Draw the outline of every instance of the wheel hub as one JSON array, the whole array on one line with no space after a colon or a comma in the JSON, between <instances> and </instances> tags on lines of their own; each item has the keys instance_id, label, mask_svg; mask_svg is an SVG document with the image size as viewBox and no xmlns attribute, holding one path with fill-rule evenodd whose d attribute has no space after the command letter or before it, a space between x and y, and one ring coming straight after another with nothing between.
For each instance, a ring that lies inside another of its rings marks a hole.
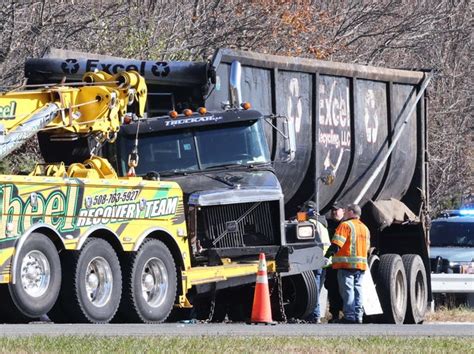
<instances>
[{"instance_id":1,"label":"wheel hub","mask_svg":"<svg viewBox=\"0 0 474 354\"><path fill-rule=\"evenodd\" d=\"M92 273L88 275L87 280L87 284L91 289L92 290L96 290L99 284L99 279L96 274Z\"/></svg>"},{"instance_id":2,"label":"wheel hub","mask_svg":"<svg viewBox=\"0 0 474 354\"><path fill-rule=\"evenodd\" d=\"M107 304L111 297L113 284L113 278L111 266L103 257L94 257L89 263L86 270L85 279L85 287L88 298L93 305L97 307L101 307Z\"/></svg>"},{"instance_id":3,"label":"wheel hub","mask_svg":"<svg viewBox=\"0 0 474 354\"><path fill-rule=\"evenodd\" d=\"M22 260L20 275L22 288L30 297L40 297L46 292L50 283L51 273L49 262L46 256L41 251L33 250L25 255L25 256Z\"/></svg>"},{"instance_id":4,"label":"wheel hub","mask_svg":"<svg viewBox=\"0 0 474 354\"><path fill-rule=\"evenodd\" d=\"M149 259L145 264L142 271L141 281L142 295L149 306L154 307L158 307L165 301L168 288L168 273L165 265L161 259L153 257Z\"/></svg>"},{"instance_id":5,"label":"wheel hub","mask_svg":"<svg viewBox=\"0 0 474 354\"><path fill-rule=\"evenodd\" d=\"M155 285L155 282L153 276L150 274L145 274L143 282L143 286L144 290L148 292L152 290Z\"/></svg>"}]
</instances>

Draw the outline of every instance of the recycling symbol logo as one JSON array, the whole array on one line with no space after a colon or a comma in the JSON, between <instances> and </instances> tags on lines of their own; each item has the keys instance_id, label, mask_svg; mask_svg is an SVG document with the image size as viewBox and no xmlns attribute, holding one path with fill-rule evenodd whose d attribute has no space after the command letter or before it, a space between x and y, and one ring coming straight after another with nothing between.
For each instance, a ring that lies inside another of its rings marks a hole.
<instances>
[{"instance_id":1,"label":"recycling symbol logo","mask_svg":"<svg viewBox=\"0 0 474 354\"><path fill-rule=\"evenodd\" d=\"M166 77L170 72L170 68L167 62L157 62L152 66L151 70L154 76L161 77Z\"/></svg>"},{"instance_id":2,"label":"recycling symbol logo","mask_svg":"<svg viewBox=\"0 0 474 354\"><path fill-rule=\"evenodd\" d=\"M78 72L80 66L76 59L67 59L61 64L61 68L65 74L74 74Z\"/></svg>"}]
</instances>

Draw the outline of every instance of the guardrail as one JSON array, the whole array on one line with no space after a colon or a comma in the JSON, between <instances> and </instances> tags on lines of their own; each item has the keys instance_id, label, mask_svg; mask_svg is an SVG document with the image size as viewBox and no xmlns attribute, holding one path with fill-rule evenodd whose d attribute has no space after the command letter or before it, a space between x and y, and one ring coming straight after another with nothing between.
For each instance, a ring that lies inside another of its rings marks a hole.
<instances>
[{"instance_id":1,"label":"guardrail","mask_svg":"<svg viewBox=\"0 0 474 354\"><path fill-rule=\"evenodd\" d=\"M442 273L438 274L431 274L431 278L432 290L433 293L474 293L474 274L451 274Z\"/></svg>"}]
</instances>

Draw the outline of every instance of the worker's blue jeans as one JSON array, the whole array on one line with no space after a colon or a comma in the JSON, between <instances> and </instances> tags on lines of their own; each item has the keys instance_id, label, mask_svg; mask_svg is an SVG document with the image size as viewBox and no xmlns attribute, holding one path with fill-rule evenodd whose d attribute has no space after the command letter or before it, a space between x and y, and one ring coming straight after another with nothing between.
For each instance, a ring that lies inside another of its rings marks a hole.
<instances>
[{"instance_id":1,"label":"worker's blue jeans","mask_svg":"<svg viewBox=\"0 0 474 354\"><path fill-rule=\"evenodd\" d=\"M317 305L313 310L313 311L307 319L311 321L315 321L321 318L321 313L319 295L320 294L325 281L325 276L326 270L324 269L318 269L313 271L316 280L318 291L318 301Z\"/></svg>"},{"instance_id":2,"label":"worker's blue jeans","mask_svg":"<svg viewBox=\"0 0 474 354\"><path fill-rule=\"evenodd\" d=\"M340 293L343 301L343 308L344 318L349 321L362 323L363 313L362 290L362 282L364 274L364 271L353 269L338 269L338 274L337 274Z\"/></svg>"}]
</instances>

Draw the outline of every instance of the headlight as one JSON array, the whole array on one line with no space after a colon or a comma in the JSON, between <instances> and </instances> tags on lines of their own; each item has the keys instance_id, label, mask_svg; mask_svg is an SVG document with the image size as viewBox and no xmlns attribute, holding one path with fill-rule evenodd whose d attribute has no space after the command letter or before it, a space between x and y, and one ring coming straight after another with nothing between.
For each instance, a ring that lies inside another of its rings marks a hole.
<instances>
[{"instance_id":1,"label":"headlight","mask_svg":"<svg viewBox=\"0 0 474 354\"><path fill-rule=\"evenodd\" d=\"M297 232L297 238L300 239L314 239L315 235L314 230L314 226L311 224L306 224L302 225L298 225Z\"/></svg>"}]
</instances>

